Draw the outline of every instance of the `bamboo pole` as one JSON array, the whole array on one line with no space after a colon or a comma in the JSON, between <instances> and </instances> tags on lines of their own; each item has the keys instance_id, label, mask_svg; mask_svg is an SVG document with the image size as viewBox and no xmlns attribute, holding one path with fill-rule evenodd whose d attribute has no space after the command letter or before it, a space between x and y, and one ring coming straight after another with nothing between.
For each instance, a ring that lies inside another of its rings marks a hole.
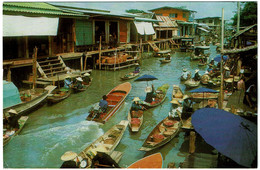
<instances>
[{"instance_id":1,"label":"bamboo pole","mask_svg":"<svg viewBox=\"0 0 260 170\"><path fill-rule=\"evenodd\" d=\"M101 43L102 37L100 36L99 50L99 68L101 71Z\"/></svg>"},{"instance_id":2,"label":"bamboo pole","mask_svg":"<svg viewBox=\"0 0 260 170\"><path fill-rule=\"evenodd\" d=\"M80 59L81 71L83 71L83 57L82 55Z\"/></svg>"},{"instance_id":3,"label":"bamboo pole","mask_svg":"<svg viewBox=\"0 0 260 170\"><path fill-rule=\"evenodd\" d=\"M142 66L142 38L140 38L140 46L139 50L140 52L139 53L140 63Z\"/></svg>"},{"instance_id":4,"label":"bamboo pole","mask_svg":"<svg viewBox=\"0 0 260 170\"><path fill-rule=\"evenodd\" d=\"M221 62L220 66L221 72L221 79L220 94L220 103L219 101L220 107L218 108L222 109L223 107L223 94L224 96L223 90L223 86L224 82L223 84L224 79L223 74L223 54L221 54ZM222 8L222 27L221 42L221 51L225 50L224 49L224 8Z\"/></svg>"},{"instance_id":5,"label":"bamboo pole","mask_svg":"<svg viewBox=\"0 0 260 170\"><path fill-rule=\"evenodd\" d=\"M36 85L37 72L36 68L37 69L36 67L37 57L37 50L38 50L36 46L35 45L33 56L33 89L35 89Z\"/></svg>"}]
</instances>

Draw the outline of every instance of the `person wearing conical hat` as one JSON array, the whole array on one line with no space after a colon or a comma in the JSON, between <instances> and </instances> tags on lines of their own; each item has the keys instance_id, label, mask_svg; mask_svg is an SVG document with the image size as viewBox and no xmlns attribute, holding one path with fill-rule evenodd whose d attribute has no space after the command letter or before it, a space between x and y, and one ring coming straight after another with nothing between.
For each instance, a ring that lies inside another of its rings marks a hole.
<instances>
[{"instance_id":1,"label":"person wearing conical hat","mask_svg":"<svg viewBox=\"0 0 260 170\"><path fill-rule=\"evenodd\" d=\"M183 80L186 80L190 79L191 75L190 72L188 72L186 68L183 68L183 71L181 77Z\"/></svg>"},{"instance_id":2,"label":"person wearing conical hat","mask_svg":"<svg viewBox=\"0 0 260 170\"><path fill-rule=\"evenodd\" d=\"M171 55L169 52L165 58L165 60L171 60L171 57L170 59Z\"/></svg>"},{"instance_id":3,"label":"person wearing conical hat","mask_svg":"<svg viewBox=\"0 0 260 170\"><path fill-rule=\"evenodd\" d=\"M61 160L64 161L60 168L79 168L80 164L80 161L79 161L77 153L70 151L65 152L61 157Z\"/></svg>"},{"instance_id":4,"label":"person wearing conical hat","mask_svg":"<svg viewBox=\"0 0 260 170\"><path fill-rule=\"evenodd\" d=\"M81 77L77 77L76 80L74 87L78 89L82 89L84 87L82 83L83 83L83 79Z\"/></svg>"},{"instance_id":5,"label":"person wearing conical hat","mask_svg":"<svg viewBox=\"0 0 260 170\"><path fill-rule=\"evenodd\" d=\"M64 80L64 88L68 89L72 87L72 83L74 82L71 81L71 77L68 75L67 75Z\"/></svg>"},{"instance_id":6,"label":"person wearing conical hat","mask_svg":"<svg viewBox=\"0 0 260 170\"><path fill-rule=\"evenodd\" d=\"M195 72L193 79L196 81L200 81L201 77L201 75L199 73L199 69L196 69Z\"/></svg>"},{"instance_id":7,"label":"person wearing conical hat","mask_svg":"<svg viewBox=\"0 0 260 170\"><path fill-rule=\"evenodd\" d=\"M83 84L88 85L91 81L90 74L89 73L85 73L82 78L83 80Z\"/></svg>"},{"instance_id":8,"label":"person wearing conical hat","mask_svg":"<svg viewBox=\"0 0 260 170\"><path fill-rule=\"evenodd\" d=\"M133 111L137 111L146 109L140 104L140 100L141 101L139 97L134 97L132 105L130 110Z\"/></svg>"}]
</instances>

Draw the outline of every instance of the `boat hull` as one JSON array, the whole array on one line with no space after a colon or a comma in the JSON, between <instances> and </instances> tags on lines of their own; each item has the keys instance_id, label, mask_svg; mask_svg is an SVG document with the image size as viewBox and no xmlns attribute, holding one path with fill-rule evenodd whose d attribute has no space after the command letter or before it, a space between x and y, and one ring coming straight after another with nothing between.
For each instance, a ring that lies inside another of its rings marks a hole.
<instances>
[{"instance_id":1,"label":"boat hull","mask_svg":"<svg viewBox=\"0 0 260 170\"><path fill-rule=\"evenodd\" d=\"M136 168L134 169L141 168L162 168L163 163L163 159L161 153L157 153L150 155L139 160L129 166L128 168Z\"/></svg>"}]
</instances>

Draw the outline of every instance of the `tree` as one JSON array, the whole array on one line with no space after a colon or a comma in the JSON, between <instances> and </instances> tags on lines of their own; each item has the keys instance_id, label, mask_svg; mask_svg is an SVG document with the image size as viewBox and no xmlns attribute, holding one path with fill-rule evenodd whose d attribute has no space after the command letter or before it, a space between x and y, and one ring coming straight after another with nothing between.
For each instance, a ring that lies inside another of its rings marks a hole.
<instances>
[{"instance_id":1,"label":"tree","mask_svg":"<svg viewBox=\"0 0 260 170\"><path fill-rule=\"evenodd\" d=\"M244 6L240 13L240 25L241 27L248 26L252 25L257 24L257 2L246 2L244 5ZM237 15L236 13L232 19L233 21L233 26L236 26L237 24Z\"/></svg>"},{"instance_id":2,"label":"tree","mask_svg":"<svg viewBox=\"0 0 260 170\"><path fill-rule=\"evenodd\" d=\"M136 9L129 9L131 10L126 10L127 13L134 13L132 14L139 13L145 13L145 11Z\"/></svg>"}]
</instances>

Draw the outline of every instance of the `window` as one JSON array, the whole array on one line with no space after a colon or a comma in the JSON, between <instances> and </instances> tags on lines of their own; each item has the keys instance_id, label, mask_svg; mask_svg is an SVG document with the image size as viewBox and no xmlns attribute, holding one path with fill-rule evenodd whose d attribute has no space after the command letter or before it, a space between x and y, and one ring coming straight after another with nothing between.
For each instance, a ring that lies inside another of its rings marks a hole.
<instances>
[{"instance_id":1,"label":"window","mask_svg":"<svg viewBox=\"0 0 260 170\"><path fill-rule=\"evenodd\" d=\"M183 18L186 18L186 13L183 13Z\"/></svg>"},{"instance_id":2,"label":"window","mask_svg":"<svg viewBox=\"0 0 260 170\"><path fill-rule=\"evenodd\" d=\"M155 15L162 16L162 14L161 14L157 14Z\"/></svg>"},{"instance_id":3,"label":"window","mask_svg":"<svg viewBox=\"0 0 260 170\"><path fill-rule=\"evenodd\" d=\"M176 18L177 18L177 13L171 13L170 12L169 17Z\"/></svg>"}]
</instances>

